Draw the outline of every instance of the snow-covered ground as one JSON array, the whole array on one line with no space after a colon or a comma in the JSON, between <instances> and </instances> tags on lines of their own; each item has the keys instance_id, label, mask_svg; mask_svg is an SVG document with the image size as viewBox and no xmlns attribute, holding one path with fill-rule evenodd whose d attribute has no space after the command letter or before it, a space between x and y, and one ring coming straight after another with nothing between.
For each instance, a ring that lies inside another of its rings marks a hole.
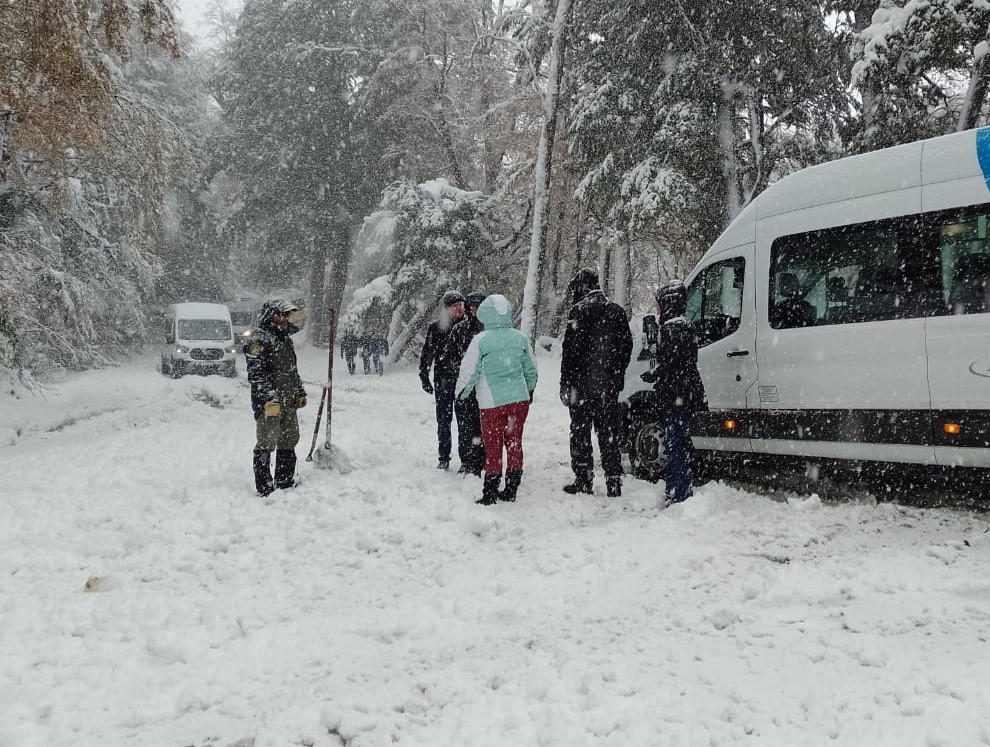
<instances>
[{"instance_id":1,"label":"snow-covered ground","mask_svg":"<svg viewBox=\"0 0 990 747\"><path fill-rule=\"evenodd\" d=\"M723 745L990 745L990 537L987 516L889 505L823 504L813 496L779 502L717 484L706 485L685 505L658 511L659 487L628 479L622 499L607 500L600 479L594 496L567 496L558 489L569 478L566 413L556 400L558 360L540 359L542 377L525 435L526 469L518 503L478 508L479 480L436 471L432 399L422 392L413 368L389 370L383 378L336 372L334 441L353 465L348 475L304 464L325 364L322 351L303 348L300 363L312 395L298 450L304 486L263 500L254 496L250 468L253 433L246 380L215 377L162 378L150 359L71 377L41 399L0 400L0 747L384 745L438 746Z\"/></svg>"}]
</instances>

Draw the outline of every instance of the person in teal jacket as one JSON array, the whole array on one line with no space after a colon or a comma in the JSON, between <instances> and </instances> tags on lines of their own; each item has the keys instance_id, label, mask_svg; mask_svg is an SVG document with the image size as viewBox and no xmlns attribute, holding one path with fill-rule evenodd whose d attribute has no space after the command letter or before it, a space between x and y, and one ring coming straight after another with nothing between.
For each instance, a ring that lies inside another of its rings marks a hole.
<instances>
[{"instance_id":1,"label":"person in teal jacket","mask_svg":"<svg viewBox=\"0 0 990 747\"><path fill-rule=\"evenodd\" d=\"M476 392L481 416L482 439L485 451L483 494L478 503L490 506L499 500L514 501L521 481L523 465L522 434L538 376L533 352L525 335L511 327L511 305L503 295L495 294L487 297L478 308L477 317L485 329L473 338L462 360L455 390L459 399L467 398L472 391ZM503 449L506 453L505 489L501 492Z\"/></svg>"}]
</instances>

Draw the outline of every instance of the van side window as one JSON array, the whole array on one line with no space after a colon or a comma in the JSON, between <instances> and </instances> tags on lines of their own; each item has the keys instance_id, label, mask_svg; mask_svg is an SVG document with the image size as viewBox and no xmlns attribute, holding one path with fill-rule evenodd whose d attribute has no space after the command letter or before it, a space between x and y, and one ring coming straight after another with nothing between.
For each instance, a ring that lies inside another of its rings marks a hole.
<instances>
[{"instance_id":1,"label":"van side window","mask_svg":"<svg viewBox=\"0 0 990 747\"><path fill-rule=\"evenodd\" d=\"M737 330L740 322L745 271L745 260L740 256L710 265L696 276L688 289L686 317L694 326L699 338L699 345L704 346L726 337Z\"/></svg>"},{"instance_id":2,"label":"van side window","mask_svg":"<svg viewBox=\"0 0 990 747\"><path fill-rule=\"evenodd\" d=\"M986 213L979 215L945 216L938 225L942 299L948 314L966 314L985 313L990 311L990 241L988 237L988 217Z\"/></svg>"},{"instance_id":3,"label":"van side window","mask_svg":"<svg viewBox=\"0 0 990 747\"><path fill-rule=\"evenodd\" d=\"M924 316L929 305L915 248L923 231L920 216L910 217L835 228L778 238L771 247L770 291L766 313L773 329L789 329L823 325L879 321Z\"/></svg>"}]
</instances>

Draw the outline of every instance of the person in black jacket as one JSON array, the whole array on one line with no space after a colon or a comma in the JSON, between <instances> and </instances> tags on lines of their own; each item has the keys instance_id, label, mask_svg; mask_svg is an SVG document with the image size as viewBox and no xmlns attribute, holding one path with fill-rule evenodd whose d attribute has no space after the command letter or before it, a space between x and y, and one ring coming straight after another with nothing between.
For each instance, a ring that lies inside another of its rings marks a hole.
<instances>
[{"instance_id":1,"label":"person in black jacket","mask_svg":"<svg viewBox=\"0 0 990 747\"><path fill-rule=\"evenodd\" d=\"M257 327L243 347L247 363L247 370L251 391L251 402L256 424L256 441L253 462L256 489L260 496L268 496L276 489L293 488L296 462L295 446L299 440L298 410L307 404L307 397L298 371L293 342L290 335L300 330L290 320L290 315L298 308L287 301L272 299L263 304ZM271 470L271 453L276 452L274 482Z\"/></svg>"},{"instance_id":2,"label":"person in black jacket","mask_svg":"<svg viewBox=\"0 0 990 747\"><path fill-rule=\"evenodd\" d=\"M455 387L459 370L459 361L456 367L445 356L446 342L451 329L464 315L464 296L457 290L448 290L442 298L446 313L442 319L431 323L427 330L426 339L420 358L419 374L424 391L435 396L438 442L438 469L447 470L449 466L452 443L451 426L454 411ZM430 380L431 366L433 370L433 384Z\"/></svg>"},{"instance_id":3,"label":"person in black jacket","mask_svg":"<svg viewBox=\"0 0 990 747\"><path fill-rule=\"evenodd\" d=\"M455 400L454 409L458 432L458 455L461 463L457 474L471 474L480 477L485 465L485 452L482 439L480 411L476 395L473 391L467 398ZM461 362L474 336L484 330L484 326L476 317L477 308L486 297L483 293L473 292L465 295L465 316L452 327L445 346L444 356L452 369L459 370Z\"/></svg>"},{"instance_id":4,"label":"person in black jacket","mask_svg":"<svg viewBox=\"0 0 990 747\"><path fill-rule=\"evenodd\" d=\"M657 403L662 415L664 427L664 448L668 461L668 472L666 482L666 499L668 504L682 502L692 495L692 479L689 454L690 442L689 426L691 414L697 411L707 409L705 391L698 367L698 343L694 329L684 316L687 296L685 285L679 279L661 287L656 294L659 327L656 346L657 366L641 375L643 381L652 383L657 394Z\"/></svg>"},{"instance_id":5,"label":"person in black jacket","mask_svg":"<svg viewBox=\"0 0 990 747\"><path fill-rule=\"evenodd\" d=\"M589 268L578 270L568 287L572 303L562 344L560 387L560 401L570 409L570 458L575 481L563 487L567 493L592 493L594 466L591 431L596 431L608 497L621 496L622 469L620 449L621 413L617 398L624 385L625 373L630 360L633 342L628 320L622 307L610 301L601 290L597 272Z\"/></svg>"},{"instance_id":6,"label":"person in black jacket","mask_svg":"<svg viewBox=\"0 0 990 747\"><path fill-rule=\"evenodd\" d=\"M360 344L360 340L352 329L348 329L342 338L340 347L341 351L341 356L345 359L349 373L353 375L356 367L355 360Z\"/></svg>"}]
</instances>

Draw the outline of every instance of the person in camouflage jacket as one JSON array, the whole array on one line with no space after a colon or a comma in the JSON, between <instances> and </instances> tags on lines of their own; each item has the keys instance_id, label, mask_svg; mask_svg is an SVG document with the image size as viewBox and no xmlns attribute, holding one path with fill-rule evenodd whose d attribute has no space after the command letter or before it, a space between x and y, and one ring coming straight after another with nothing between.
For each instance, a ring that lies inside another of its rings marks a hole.
<instances>
[{"instance_id":1,"label":"person in camouflage jacket","mask_svg":"<svg viewBox=\"0 0 990 747\"><path fill-rule=\"evenodd\" d=\"M291 335L300 329L290 322L290 315L299 309L284 300L270 300L265 303L261 312L258 326L243 347L251 391L251 402L256 424L256 441L253 462L256 489L259 495L267 496L277 489L293 488L296 463L295 447L299 440L298 409L307 405L307 397L298 371L296 355ZM271 470L271 451L276 453L274 479Z\"/></svg>"}]
</instances>

